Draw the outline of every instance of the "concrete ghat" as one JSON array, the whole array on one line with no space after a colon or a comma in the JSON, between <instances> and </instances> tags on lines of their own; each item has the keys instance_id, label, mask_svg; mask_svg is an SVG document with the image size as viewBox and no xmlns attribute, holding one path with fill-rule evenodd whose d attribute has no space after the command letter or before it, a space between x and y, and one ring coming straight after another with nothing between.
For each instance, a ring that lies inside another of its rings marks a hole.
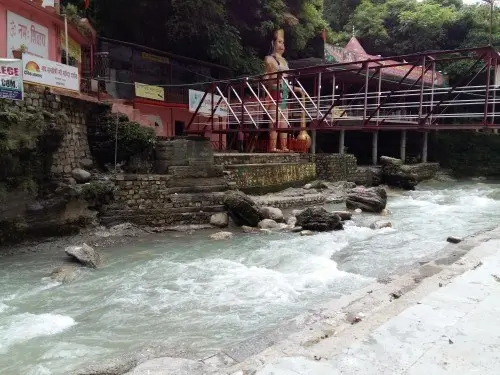
<instances>
[{"instance_id":1,"label":"concrete ghat","mask_svg":"<svg viewBox=\"0 0 500 375\"><path fill-rule=\"evenodd\" d=\"M434 261L422 260L419 266L385 283L377 283L327 304L318 309L284 323L280 329L246 341L229 349L199 361L188 361L175 369L165 365L170 359L147 361L128 374L139 375L183 374L282 375L312 374L345 375L358 374L373 375L470 374L500 374L500 355L498 349L500 342L500 303L497 297L500 290L500 283L493 275L500 275L500 227L466 239L458 245L447 245ZM354 317L362 317L360 322L352 324Z\"/></svg>"},{"instance_id":2,"label":"concrete ghat","mask_svg":"<svg viewBox=\"0 0 500 375\"><path fill-rule=\"evenodd\" d=\"M500 275L500 230L496 229L465 241L453 251L453 246L447 246L441 258L420 268L425 273L436 267L449 264L467 250L472 249L468 254L439 273L423 280L412 290L407 277L403 277L352 303L340 311L330 308L321 312L324 318L308 330L318 331L314 336L303 331L232 368L227 374L247 374L249 370L259 369L255 375L340 374L386 375L393 374L417 375L426 374L500 374L500 301L498 297L500 282L495 276ZM343 311L352 317L361 313L366 315L360 323L349 326L339 318ZM398 287L404 293L399 299L389 302L389 291Z\"/></svg>"}]
</instances>

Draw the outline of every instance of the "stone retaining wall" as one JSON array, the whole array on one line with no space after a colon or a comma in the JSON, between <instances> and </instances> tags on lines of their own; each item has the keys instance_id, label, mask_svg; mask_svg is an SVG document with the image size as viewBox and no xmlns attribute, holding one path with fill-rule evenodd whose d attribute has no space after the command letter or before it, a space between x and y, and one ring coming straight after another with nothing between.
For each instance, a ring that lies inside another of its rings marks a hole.
<instances>
[{"instance_id":1,"label":"stone retaining wall","mask_svg":"<svg viewBox=\"0 0 500 375\"><path fill-rule=\"evenodd\" d=\"M316 154L315 158L317 178L322 180L335 182L336 181L348 181L356 173L357 165L357 160L355 156L350 154Z\"/></svg>"},{"instance_id":2,"label":"stone retaining wall","mask_svg":"<svg viewBox=\"0 0 500 375\"><path fill-rule=\"evenodd\" d=\"M310 160L310 154L288 153L218 153L214 155L214 164L226 166L227 165L253 164L282 163L308 163Z\"/></svg>"},{"instance_id":3,"label":"stone retaining wall","mask_svg":"<svg viewBox=\"0 0 500 375\"><path fill-rule=\"evenodd\" d=\"M245 164L225 165L226 177L230 182L235 184L236 187L246 193L253 194L262 194L279 191L291 187L298 187L316 178L316 165L313 163L299 163L278 163L256 164ZM269 156L267 160L269 163Z\"/></svg>"},{"instance_id":4,"label":"stone retaining wall","mask_svg":"<svg viewBox=\"0 0 500 375\"><path fill-rule=\"evenodd\" d=\"M47 111L53 114L57 112L63 112L66 116L66 121L62 124L64 133L64 137L58 150L54 153L51 171L54 176L69 176L72 170L79 167L82 160L86 159L91 161L92 159L87 138L87 118L89 114L96 110L100 104L71 97L53 94L48 91L43 87L25 85L24 101L16 101L12 104L21 107L25 107L30 111Z\"/></svg>"}]
</instances>

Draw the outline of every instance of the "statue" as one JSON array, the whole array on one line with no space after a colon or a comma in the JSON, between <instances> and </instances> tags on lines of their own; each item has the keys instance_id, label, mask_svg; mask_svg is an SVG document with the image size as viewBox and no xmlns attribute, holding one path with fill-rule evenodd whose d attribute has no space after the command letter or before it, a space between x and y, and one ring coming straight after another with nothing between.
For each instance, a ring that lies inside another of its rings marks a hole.
<instances>
[{"instance_id":1,"label":"statue","mask_svg":"<svg viewBox=\"0 0 500 375\"><path fill-rule=\"evenodd\" d=\"M288 105L289 87L283 83L283 79L286 79L286 73L281 76L282 79L278 85L276 73L289 70L288 64L286 60L283 56L285 50L284 35L284 31L282 29L275 31L272 43L272 54L265 57L265 73L266 85L272 98L278 105L280 110L277 121L273 117L273 122L277 124L277 128L287 128L288 111L287 107ZM277 143L277 130L270 130L270 139L269 152L278 152ZM288 132L280 132L280 151L285 152L289 152L288 145ZM267 109L271 116L276 116L276 104L270 100ZM293 87L294 91L302 94L302 90L297 87Z\"/></svg>"}]
</instances>

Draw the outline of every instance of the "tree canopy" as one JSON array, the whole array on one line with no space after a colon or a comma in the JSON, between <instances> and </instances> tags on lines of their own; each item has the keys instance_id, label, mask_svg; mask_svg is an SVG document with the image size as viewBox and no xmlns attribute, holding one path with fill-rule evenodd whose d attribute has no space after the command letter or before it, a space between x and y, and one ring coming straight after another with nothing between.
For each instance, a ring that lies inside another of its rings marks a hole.
<instances>
[{"instance_id":1,"label":"tree canopy","mask_svg":"<svg viewBox=\"0 0 500 375\"><path fill-rule=\"evenodd\" d=\"M269 51L272 32L278 28L284 28L286 33L287 58L307 57L311 54L310 41L326 30L329 42L342 45L347 42L354 32L368 53L388 56L428 50L447 49L487 45L489 41L489 5L485 3L467 5L459 0L227 0L91 0L87 15L102 35L225 65L238 72L256 72L262 69L262 57ZM495 8L492 34L494 45L500 45L500 34L499 11ZM83 0L63 0L63 4L76 4L83 13Z\"/></svg>"}]
</instances>

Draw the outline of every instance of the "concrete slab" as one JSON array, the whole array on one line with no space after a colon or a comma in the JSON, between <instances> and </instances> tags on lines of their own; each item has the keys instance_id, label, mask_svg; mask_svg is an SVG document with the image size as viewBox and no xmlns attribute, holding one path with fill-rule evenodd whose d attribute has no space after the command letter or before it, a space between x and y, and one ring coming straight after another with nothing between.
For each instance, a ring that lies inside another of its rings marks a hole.
<instances>
[{"instance_id":1,"label":"concrete slab","mask_svg":"<svg viewBox=\"0 0 500 375\"><path fill-rule=\"evenodd\" d=\"M328 360L314 360L305 356L299 357L278 358L257 372L257 375L320 374L348 375L352 374L375 375L420 375L424 374L485 375L500 373L500 295L500 279L494 276L500 276L500 241L496 239L482 243L477 247L483 252L493 254L484 258L468 271L455 278L448 284L438 289L378 327L362 340L351 345Z\"/></svg>"}]
</instances>

